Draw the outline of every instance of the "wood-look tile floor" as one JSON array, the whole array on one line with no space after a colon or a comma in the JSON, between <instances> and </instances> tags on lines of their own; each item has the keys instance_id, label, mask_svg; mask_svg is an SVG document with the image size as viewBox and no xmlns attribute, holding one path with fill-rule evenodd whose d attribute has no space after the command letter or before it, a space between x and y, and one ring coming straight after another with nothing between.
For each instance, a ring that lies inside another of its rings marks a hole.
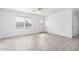
<instances>
[{"instance_id":1,"label":"wood-look tile floor","mask_svg":"<svg viewBox=\"0 0 79 59\"><path fill-rule=\"evenodd\" d=\"M20 36L16 37L7 39L1 39L0 42L0 51L78 51L79 49L79 38L73 38L73 39L60 36L46 33L38 33L40 34L35 34Z\"/></svg>"}]
</instances>

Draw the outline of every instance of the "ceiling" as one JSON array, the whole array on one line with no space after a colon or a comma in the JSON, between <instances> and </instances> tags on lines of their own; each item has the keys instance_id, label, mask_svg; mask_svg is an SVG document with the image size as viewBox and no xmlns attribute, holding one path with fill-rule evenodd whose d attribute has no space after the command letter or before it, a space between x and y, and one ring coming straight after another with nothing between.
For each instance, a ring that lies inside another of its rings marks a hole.
<instances>
[{"instance_id":1,"label":"ceiling","mask_svg":"<svg viewBox=\"0 0 79 59\"><path fill-rule=\"evenodd\" d=\"M65 10L70 8L41 8L40 9L41 9L39 13L39 10L38 9L40 8L7 8L6 9L18 11L22 12L27 13L33 14L46 16L52 13L54 13L59 12Z\"/></svg>"}]
</instances>

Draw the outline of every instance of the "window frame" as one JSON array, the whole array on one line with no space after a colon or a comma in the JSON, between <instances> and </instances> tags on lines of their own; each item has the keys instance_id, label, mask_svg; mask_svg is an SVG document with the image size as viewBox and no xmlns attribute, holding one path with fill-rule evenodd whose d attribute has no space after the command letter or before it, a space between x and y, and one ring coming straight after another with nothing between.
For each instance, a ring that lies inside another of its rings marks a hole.
<instances>
[{"instance_id":1,"label":"window frame","mask_svg":"<svg viewBox=\"0 0 79 59\"><path fill-rule=\"evenodd\" d=\"M16 29L27 29L32 28L32 17L24 16L19 16L18 15L15 17L15 21L16 23L21 22L17 20L18 16L20 19L20 17L23 17L24 23L24 24L23 28L21 28L17 27L17 23L16 25ZM27 22L29 26L26 27L25 23L26 25L26 19L27 17ZM30 26L29 24L30 22ZM29 22L29 20L30 20L30 21Z\"/></svg>"}]
</instances>

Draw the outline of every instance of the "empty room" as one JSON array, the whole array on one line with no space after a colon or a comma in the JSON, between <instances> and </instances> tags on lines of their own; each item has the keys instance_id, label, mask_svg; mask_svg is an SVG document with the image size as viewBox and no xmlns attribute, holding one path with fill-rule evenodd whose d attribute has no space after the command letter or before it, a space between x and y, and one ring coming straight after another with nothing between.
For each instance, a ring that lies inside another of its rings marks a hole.
<instances>
[{"instance_id":1,"label":"empty room","mask_svg":"<svg viewBox=\"0 0 79 59\"><path fill-rule=\"evenodd\" d=\"M79 8L0 8L0 51L79 51Z\"/></svg>"}]
</instances>

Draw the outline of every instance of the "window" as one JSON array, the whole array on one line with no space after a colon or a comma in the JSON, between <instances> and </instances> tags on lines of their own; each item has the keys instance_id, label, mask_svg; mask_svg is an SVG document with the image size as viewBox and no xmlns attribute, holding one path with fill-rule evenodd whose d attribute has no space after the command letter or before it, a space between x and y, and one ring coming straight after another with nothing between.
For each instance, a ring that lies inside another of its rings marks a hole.
<instances>
[{"instance_id":1,"label":"window","mask_svg":"<svg viewBox=\"0 0 79 59\"><path fill-rule=\"evenodd\" d=\"M18 16L17 16L15 20L16 20L16 29L24 29L24 17Z\"/></svg>"},{"instance_id":2,"label":"window","mask_svg":"<svg viewBox=\"0 0 79 59\"><path fill-rule=\"evenodd\" d=\"M15 21L16 19L16 29L20 29L31 28L32 24L32 20L30 19L33 19L29 17L17 16L16 17Z\"/></svg>"},{"instance_id":3,"label":"window","mask_svg":"<svg viewBox=\"0 0 79 59\"><path fill-rule=\"evenodd\" d=\"M40 24L44 24L44 20L42 18L40 21Z\"/></svg>"},{"instance_id":4,"label":"window","mask_svg":"<svg viewBox=\"0 0 79 59\"><path fill-rule=\"evenodd\" d=\"M26 17L25 20L25 28L31 28L32 24L31 26L32 22L31 18Z\"/></svg>"}]
</instances>

